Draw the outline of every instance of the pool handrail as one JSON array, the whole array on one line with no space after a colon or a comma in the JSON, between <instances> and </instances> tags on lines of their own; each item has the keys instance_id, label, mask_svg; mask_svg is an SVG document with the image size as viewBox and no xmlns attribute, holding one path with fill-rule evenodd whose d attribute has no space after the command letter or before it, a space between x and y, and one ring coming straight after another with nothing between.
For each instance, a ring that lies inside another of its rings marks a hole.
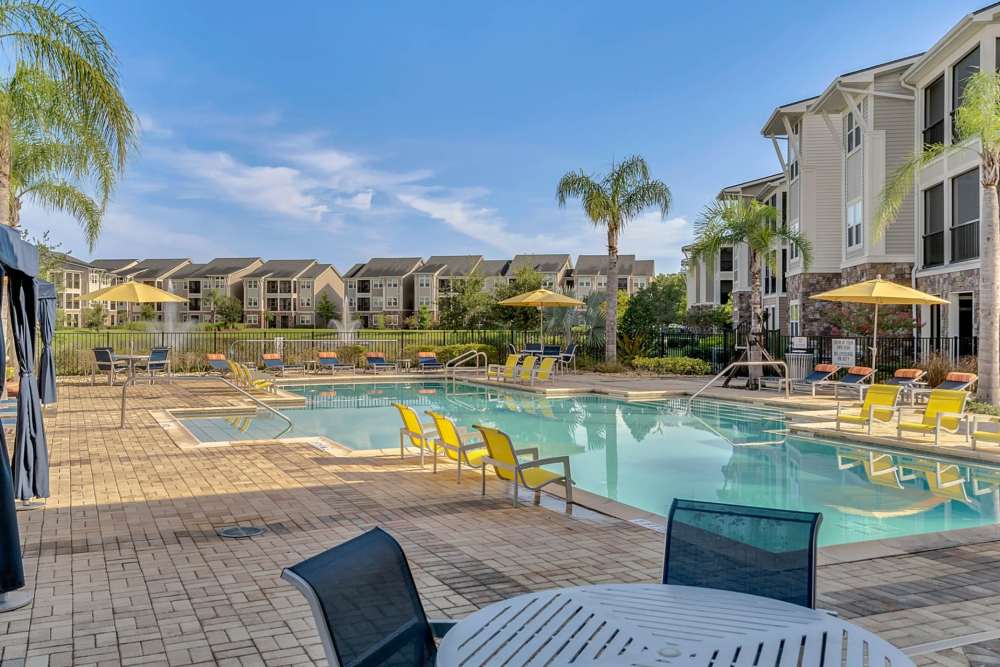
<instances>
[{"instance_id":1,"label":"pool handrail","mask_svg":"<svg viewBox=\"0 0 1000 667\"><path fill-rule=\"evenodd\" d=\"M784 361L776 360L771 360L767 361L739 361L733 362L726 366L722 371L717 374L707 383L696 392L689 397L687 405L688 412L690 412L694 399L710 387L714 382L734 368L743 366L747 367L760 366L773 366L780 367L783 371L784 378L788 378L788 369L787 365ZM790 399L789 383L785 382L785 397Z\"/></svg>"},{"instance_id":2,"label":"pool handrail","mask_svg":"<svg viewBox=\"0 0 1000 667\"><path fill-rule=\"evenodd\" d=\"M454 378L459 367L473 360L476 362L475 369L483 368L484 370L489 366L488 357L485 352L473 349L470 349L445 363L445 375L446 379L450 376ZM481 358L483 365L479 366Z\"/></svg>"}]
</instances>

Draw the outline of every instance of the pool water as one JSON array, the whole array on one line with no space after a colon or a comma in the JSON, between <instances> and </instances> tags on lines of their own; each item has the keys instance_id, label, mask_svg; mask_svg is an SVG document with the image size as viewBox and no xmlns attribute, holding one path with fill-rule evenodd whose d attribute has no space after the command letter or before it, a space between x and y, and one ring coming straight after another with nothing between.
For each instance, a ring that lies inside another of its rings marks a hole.
<instances>
[{"instance_id":1,"label":"pool water","mask_svg":"<svg viewBox=\"0 0 1000 667\"><path fill-rule=\"evenodd\" d=\"M398 448L401 419L392 404L399 401L417 409L441 411L466 429L480 423L507 431L517 447L537 446L542 457L570 455L574 480L579 488L663 516L675 497L822 512L821 545L839 544L994 524L1000 515L1000 470L920 456L891 453L788 435L781 411L713 400L698 400L689 414L685 400L633 404L593 395L554 399L526 392L459 383L415 382L402 384L347 384L285 388L306 398L306 408L283 410L295 424L288 436L322 435L353 449ZM272 439L285 425L276 418L233 418L185 419L186 426L201 440Z\"/></svg>"}]
</instances>

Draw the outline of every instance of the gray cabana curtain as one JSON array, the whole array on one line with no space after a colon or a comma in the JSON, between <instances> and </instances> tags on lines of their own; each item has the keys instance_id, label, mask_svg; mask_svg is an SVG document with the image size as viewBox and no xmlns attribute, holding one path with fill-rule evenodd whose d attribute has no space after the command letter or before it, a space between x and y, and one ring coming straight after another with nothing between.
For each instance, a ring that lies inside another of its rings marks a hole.
<instances>
[{"instance_id":1,"label":"gray cabana curtain","mask_svg":"<svg viewBox=\"0 0 1000 667\"><path fill-rule=\"evenodd\" d=\"M15 505L15 497L12 472L2 428L0 430L0 514L0 593L8 593L24 586L24 576ZM21 239L19 234L12 228L0 226L0 275L18 270L23 276L32 277L38 273L38 253L35 247ZM0 334L0 381L5 381L3 338ZM19 397L18 422L18 432L20 436L22 415ZM37 392L34 388L31 393L37 400ZM34 335L33 329L29 334Z\"/></svg>"},{"instance_id":2,"label":"gray cabana curtain","mask_svg":"<svg viewBox=\"0 0 1000 667\"><path fill-rule=\"evenodd\" d=\"M56 316L56 292L55 287L52 283L35 279L36 296L38 303L38 325L40 329L42 350L39 358L38 381L38 387L40 402L44 404L56 403L56 378L54 354L52 349Z\"/></svg>"},{"instance_id":3,"label":"gray cabana curtain","mask_svg":"<svg viewBox=\"0 0 1000 667\"><path fill-rule=\"evenodd\" d=\"M35 358L34 347L37 308L34 278L17 271L9 271L8 276L8 290L10 305L10 316L14 346L19 367L20 384L17 402L17 426L12 465L15 495L18 499L45 498L49 497L49 478L47 445L42 417L37 378L35 374Z\"/></svg>"}]
</instances>

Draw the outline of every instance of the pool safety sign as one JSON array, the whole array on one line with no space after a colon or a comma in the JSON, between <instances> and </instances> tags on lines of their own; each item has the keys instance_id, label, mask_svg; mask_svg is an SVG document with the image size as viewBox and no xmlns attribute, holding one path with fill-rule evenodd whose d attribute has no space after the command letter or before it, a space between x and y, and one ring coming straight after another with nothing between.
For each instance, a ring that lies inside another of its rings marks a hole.
<instances>
[{"instance_id":1,"label":"pool safety sign","mask_svg":"<svg viewBox=\"0 0 1000 667\"><path fill-rule=\"evenodd\" d=\"M852 339L832 339L831 355L833 364L842 367L850 367L856 365L856 341Z\"/></svg>"}]
</instances>

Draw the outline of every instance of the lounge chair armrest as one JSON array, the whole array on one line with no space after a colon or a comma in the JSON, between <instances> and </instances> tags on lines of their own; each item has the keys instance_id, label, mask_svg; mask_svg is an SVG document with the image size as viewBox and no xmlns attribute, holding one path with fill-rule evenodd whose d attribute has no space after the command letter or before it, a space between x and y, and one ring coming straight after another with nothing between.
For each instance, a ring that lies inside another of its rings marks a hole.
<instances>
[{"instance_id":1,"label":"lounge chair armrest","mask_svg":"<svg viewBox=\"0 0 1000 667\"><path fill-rule=\"evenodd\" d=\"M486 456L481 459L484 465L493 465L494 467L506 470L512 472L512 473L516 471L516 466L509 463L497 460L488 456Z\"/></svg>"},{"instance_id":2,"label":"lounge chair armrest","mask_svg":"<svg viewBox=\"0 0 1000 667\"><path fill-rule=\"evenodd\" d=\"M978 424L979 422L994 423L1000 423L1000 416L976 413L971 414L973 424Z\"/></svg>"},{"instance_id":3,"label":"lounge chair armrest","mask_svg":"<svg viewBox=\"0 0 1000 667\"><path fill-rule=\"evenodd\" d=\"M527 455L526 456L530 455L533 459L537 459L539 455L539 451L537 447L533 447L529 448L524 448L515 450L515 456Z\"/></svg>"},{"instance_id":4,"label":"lounge chair armrest","mask_svg":"<svg viewBox=\"0 0 1000 667\"><path fill-rule=\"evenodd\" d=\"M535 460L521 464L521 468L527 468L540 467L546 465L562 464L568 467L569 463L569 456L557 456L555 457L549 457Z\"/></svg>"},{"instance_id":5,"label":"lounge chair armrest","mask_svg":"<svg viewBox=\"0 0 1000 667\"><path fill-rule=\"evenodd\" d=\"M441 638L456 625L458 621L447 619L428 619L434 638Z\"/></svg>"},{"instance_id":6,"label":"lounge chair armrest","mask_svg":"<svg viewBox=\"0 0 1000 667\"><path fill-rule=\"evenodd\" d=\"M480 449L487 447L485 441L473 441L464 444L458 449L461 451L470 451Z\"/></svg>"}]
</instances>

